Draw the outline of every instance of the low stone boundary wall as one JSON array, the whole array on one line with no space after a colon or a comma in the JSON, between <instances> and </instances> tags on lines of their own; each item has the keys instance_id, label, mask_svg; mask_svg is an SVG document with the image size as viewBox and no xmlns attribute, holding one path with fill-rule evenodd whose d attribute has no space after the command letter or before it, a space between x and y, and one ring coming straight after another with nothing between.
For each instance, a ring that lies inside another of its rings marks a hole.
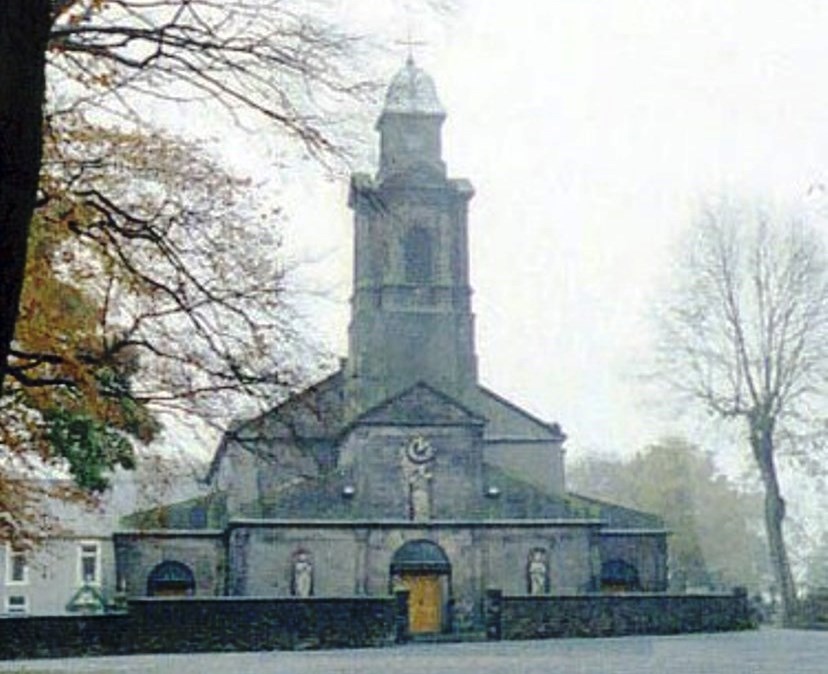
<instances>
[{"instance_id":1,"label":"low stone boundary wall","mask_svg":"<svg viewBox=\"0 0 828 674\"><path fill-rule=\"evenodd\" d=\"M408 638L408 596L404 591L393 597L282 599L235 598L160 598L131 600L126 613L82 616L37 616L0 619L0 659L151 653L270 650L304 648L373 647L402 642ZM746 593L691 595L645 594L554 596L541 597L505 596L498 590L487 591L483 615L488 640L657 634L745 629L753 627Z\"/></svg>"},{"instance_id":2,"label":"low stone boundary wall","mask_svg":"<svg viewBox=\"0 0 828 674\"><path fill-rule=\"evenodd\" d=\"M502 596L496 591L488 591L485 610L487 635L489 639L533 639L563 637L592 637L739 630L754 627L746 592L738 590L731 594L600 594L550 597Z\"/></svg>"},{"instance_id":3,"label":"low stone boundary wall","mask_svg":"<svg viewBox=\"0 0 828 674\"><path fill-rule=\"evenodd\" d=\"M828 589L820 588L817 592L800 601L799 614L797 617L797 626L806 628L817 629L828 629Z\"/></svg>"},{"instance_id":4,"label":"low stone boundary wall","mask_svg":"<svg viewBox=\"0 0 828 674\"><path fill-rule=\"evenodd\" d=\"M0 619L0 659L116 654L259 650L306 648L365 647L388 645L405 637L398 615L401 606L408 608L398 597L379 598L272 599L224 598L141 599L130 602L127 613L89 616L37 616Z\"/></svg>"},{"instance_id":5,"label":"low stone boundary wall","mask_svg":"<svg viewBox=\"0 0 828 674\"><path fill-rule=\"evenodd\" d=\"M131 652L125 649L125 640L134 624L126 614L113 614L88 616L30 616L0 618L0 659L37 658L45 657L56 658L83 655L100 655Z\"/></svg>"}]
</instances>

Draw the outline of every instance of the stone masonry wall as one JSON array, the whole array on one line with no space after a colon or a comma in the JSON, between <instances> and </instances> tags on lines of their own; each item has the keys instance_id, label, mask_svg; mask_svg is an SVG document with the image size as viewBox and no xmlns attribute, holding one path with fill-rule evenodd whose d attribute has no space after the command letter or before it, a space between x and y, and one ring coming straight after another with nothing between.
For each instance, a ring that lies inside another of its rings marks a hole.
<instances>
[{"instance_id":1,"label":"stone masonry wall","mask_svg":"<svg viewBox=\"0 0 828 674\"><path fill-rule=\"evenodd\" d=\"M133 533L116 533L114 539L119 571L123 574L121 581L125 583L127 595L131 597L146 596L148 576L154 567L164 561L176 561L186 565L193 573L196 585L194 593L198 596L220 596L225 594L225 547L222 532L200 532L196 533L178 532L163 533L137 532Z\"/></svg>"},{"instance_id":2,"label":"stone masonry wall","mask_svg":"<svg viewBox=\"0 0 828 674\"><path fill-rule=\"evenodd\" d=\"M0 619L0 659L151 653L264 650L306 648L365 647L389 645L397 639L399 607L394 596L384 598L296 599L146 599L130 602L128 614L93 616L56 616Z\"/></svg>"},{"instance_id":3,"label":"stone masonry wall","mask_svg":"<svg viewBox=\"0 0 828 674\"><path fill-rule=\"evenodd\" d=\"M408 483L404 473L403 447L414 437L423 436L435 449L435 458L429 464L432 497L431 518L441 520L462 518L471 503L478 501L482 493L482 452L479 439L472 428L459 426L437 427L425 425L397 427L365 426L355 429L344 445L341 466L346 470L352 470L357 492L354 498L356 504L366 500L385 517L407 519L409 515Z\"/></svg>"},{"instance_id":4,"label":"stone masonry wall","mask_svg":"<svg viewBox=\"0 0 828 674\"><path fill-rule=\"evenodd\" d=\"M737 591L729 595L650 595L646 594L594 595L563 597L501 597L490 593L487 614L487 633L506 639L532 639L562 637L587 637L620 636L638 634L669 634L747 629L754 627L750 614L746 593ZM500 606L491 606L494 600Z\"/></svg>"}]
</instances>

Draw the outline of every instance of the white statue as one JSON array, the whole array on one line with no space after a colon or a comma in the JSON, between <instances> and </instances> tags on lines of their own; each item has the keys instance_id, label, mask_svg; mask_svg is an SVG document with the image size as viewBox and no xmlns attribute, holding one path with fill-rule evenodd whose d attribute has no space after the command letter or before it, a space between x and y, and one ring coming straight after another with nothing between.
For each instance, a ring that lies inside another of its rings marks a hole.
<instances>
[{"instance_id":1,"label":"white statue","mask_svg":"<svg viewBox=\"0 0 828 674\"><path fill-rule=\"evenodd\" d=\"M293 592L294 596L303 598L311 596L313 579L313 566L308 553L300 553L295 560L293 570Z\"/></svg>"},{"instance_id":2,"label":"white statue","mask_svg":"<svg viewBox=\"0 0 828 674\"><path fill-rule=\"evenodd\" d=\"M538 549L531 552L528 567L529 589L529 594L534 596L546 594L546 590L547 568L545 551Z\"/></svg>"},{"instance_id":3,"label":"white statue","mask_svg":"<svg viewBox=\"0 0 828 674\"><path fill-rule=\"evenodd\" d=\"M410 504L411 516L414 521L428 520L431 515L430 490L429 485L431 475L425 465L420 465L414 471L410 479L409 485L410 489Z\"/></svg>"}]
</instances>

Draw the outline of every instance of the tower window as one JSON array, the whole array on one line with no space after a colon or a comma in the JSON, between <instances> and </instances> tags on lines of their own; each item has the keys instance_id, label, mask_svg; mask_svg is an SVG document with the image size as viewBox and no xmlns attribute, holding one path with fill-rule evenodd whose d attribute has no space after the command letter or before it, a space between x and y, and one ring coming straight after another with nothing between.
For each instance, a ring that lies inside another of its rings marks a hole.
<instances>
[{"instance_id":1,"label":"tower window","mask_svg":"<svg viewBox=\"0 0 828 674\"><path fill-rule=\"evenodd\" d=\"M431 232L423 226L415 226L406 233L404 243L405 281L411 283L426 283L431 280L433 271L433 245Z\"/></svg>"}]
</instances>

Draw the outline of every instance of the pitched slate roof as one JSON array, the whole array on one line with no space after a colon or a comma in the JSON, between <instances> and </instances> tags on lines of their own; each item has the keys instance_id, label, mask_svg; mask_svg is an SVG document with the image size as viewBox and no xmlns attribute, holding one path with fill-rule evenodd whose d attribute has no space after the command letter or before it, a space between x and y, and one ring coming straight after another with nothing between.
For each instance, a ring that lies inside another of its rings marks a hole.
<instances>
[{"instance_id":1,"label":"pitched slate roof","mask_svg":"<svg viewBox=\"0 0 828 674\"><path fill-rule=\"evenodd\" d=\"M603 521L608 528L621 530L626 529L643 529L662 530L666 527L663 519L654 514L598 500L569 492L568 496L571 501L578 504L589 512L596 514L597 518Z\"/></svg>"},{"instance_id":2,"label":"pitched slate roof","mask_svg":"<svg viewBox=\"0 0 828 674\"><path fill-rule=\"evenodd\" d=\"M486 465L485 483L486 488L495 487L501 492L498 498L485 498L485 506L481 508L480 515L487 519L576 519L599 520L608 527L620 529L663 529L663 522L656 516L643 512L590 499L571 493L557 495L548 493L494 466Z\"/></svg>"},{"instance_id":3,"label":"pitched slate roof","mask_svg":"<svg viewBox=\"0 0 828 674\"><path fill-rule=\"evenodd\" d=\"M122 528L133 529L158 529L181 530L210 529L222 529L228 524L226 495L221 493L213 493L206 495L187 500L133 513L121 519Z\"/></svg>"},{"instance_id":4,"label":"pitched slate roof","mask_svg":"<svg viewBox=\"0 0 828 674\"><path fill-rule=\"evenodd\" d=\"M581 520L598 520L611 529L663 529L663 522L657 516L572 494L555 495L547 493L491 465L485 466L484 488L495 487L499 490L499 497L491 498L482 493L451 514L451 519L461 521L528 520L550 519ZM349 477L335 470L321 479L304 481L260 501L248 503L239 509L241 518L299 520L328 520L345 521L405 518L405 513L390 513L376 504L357 498L344 498L342 489L351 484ZM438 513L434 519L441 519Z\"/></svg>"},{"instance_id":5,"label":"pitched slate roof","mask_svg":"<svg viewBox=\"0 0 828 674\"><path fill-rule=\"evenodd\" d=\"M300 450L307 450L311 456L331 454L343 432L351 426L345 419L344 374L341 369L291 397L274 408L254 418L238 420L224 436L212 459L205 478L207 484L212 480L230 446L236 443L262 456L267 455L271 440L292 440ZM562 442L566 437L558 425L545 422L533 416L521 408L482 386L476 388L471 408L425 383L419 383L364 413L355 423L378 424L421 425L427 416L433 425L484 424L484 439L524 438Z\"/></svg>"},{"instance_id":6,"label":"pitched slate roof","mask_svg":"<svg viewBox=\"0 0 828 674\"><path fill-rule=\"evenodd\" d=\"M481 385L477 387L474 405L476 412L487 419L486 438L520 437L521 438L562 442L566 440L566 435L562 430L559 424L543 421L523 408L485 387Z\"/></svg>"},{"instance_id":7,"label":"pitched slate roof","mask_svg":"<svg viewBox=\"0 0 828 674\"><path fill-rule=\"evenodd\" d=\"M491 465L485 465L484 488L496 487L499 493L495 499L482 493L451 514L451 519L465 522L511 520L572 520L599 521L607 528L615 530L664 530L664 523L660 518L651 514L571 493L556 495L545 492ZM406 513L391 513L369 500L343 497L343 489L351 484L350 478L340 471L332 471L321 478L301 480L261 499L243 504L234 515L244 519L310 520L351 521L406 519ZM174 530L219 529L226 527L229 521L225 494L217 493L133 514L123 520L123 525L131 529L161 529Z\"/></svg>"},{"instance_id":8,"label":"pitched slate roof","mask_svg":"<svg viewBox=\"0 0 828 674\"><path fill-rule=\"evenodd\" d=\"M276 407L254 418L240 421L233 425L223 438L210 464L205 480L210 483L230 445L236 443L248 448L254 448L258 454L266 453L269 439L287 439L297 441L298 448L305 441L311 445L327 445L333 442L343 429L343 373L339 370L321 381L292 396Z\"/></svg>"}]
</instances>

